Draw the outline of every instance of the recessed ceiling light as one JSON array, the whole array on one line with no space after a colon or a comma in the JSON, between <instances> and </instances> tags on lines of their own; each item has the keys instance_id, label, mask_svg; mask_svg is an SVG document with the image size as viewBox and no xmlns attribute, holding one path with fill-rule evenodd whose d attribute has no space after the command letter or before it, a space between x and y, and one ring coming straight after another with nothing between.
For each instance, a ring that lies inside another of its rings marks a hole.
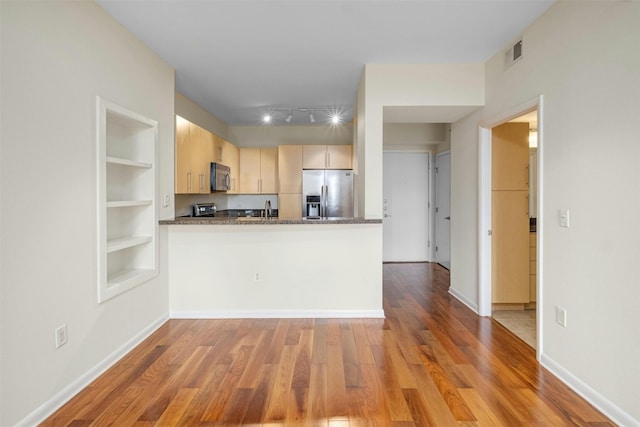
<instances>
[{"instance_id":1,"label":"recessed ceiling light","mask_svg":"<svg viewBox=\"0 0 640 427\"><path fill-rule=\"evenodd\" d=\"M341 122L341 118L340 118L339 114L335 113L331 115L331 123L334 124L339 124Z\"/></svg>"},{"instance_id":2,"label":"recessed ceiling light","mask_svg":"<svg viewBox=\"0 0 640 427\"><path fill-rule=\"evenodd\" d=\"M270 123L272 118L270 114L268 113L264 115L263 120L264 123Z\"/></svg>"}]
</instances>

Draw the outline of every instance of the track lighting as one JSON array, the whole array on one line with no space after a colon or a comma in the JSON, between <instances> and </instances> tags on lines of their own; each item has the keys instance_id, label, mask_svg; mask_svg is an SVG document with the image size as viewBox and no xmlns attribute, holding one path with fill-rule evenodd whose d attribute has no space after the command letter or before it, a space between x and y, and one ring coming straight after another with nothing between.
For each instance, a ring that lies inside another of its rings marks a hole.
<instances>
[{"instance_id":1,"label":"track lighting","mask_svg":"<svg viewBox=\"0 0 640 427\"><path fill-rule=\"evenodd\" d=\"M302 107L298 108L284 109L275 108L271 108L266 111L262 118L262 123L267 124L276 123L282 120L283 116L286 123L290 123L294 122L294 113L306 113L310 124L315 124L317 120L315 114L321 112L320 122L326 120L328 123L336 125L342 123L342 118L339 112L336 108L325 108L321 107L315 108Z\"/></svg>"}]
</instances>

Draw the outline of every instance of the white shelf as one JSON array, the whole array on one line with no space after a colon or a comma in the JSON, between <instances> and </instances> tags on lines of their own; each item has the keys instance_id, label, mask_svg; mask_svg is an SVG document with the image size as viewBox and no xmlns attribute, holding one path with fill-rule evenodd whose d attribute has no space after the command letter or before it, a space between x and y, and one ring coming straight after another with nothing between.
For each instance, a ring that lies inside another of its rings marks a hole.
<instances>
[{"instance_id":1,"label":"white shelf","mask_svg":"<svg viewBox=\"0 0 640 427\"><path fill-rule=\"evenodd\" d=\"M144 168L152 168L152 163L143 162L122 158L109 156L105 158L107 163L116 164L135 167Z\"/></svg>"},{"instance_id":2,"label":"white shelf","mask_svg":"<svg viewBox=\"0 0 640 427\"><path fill-rule=\"evenodd\" d=\"M109 208L130 207L141 206L147 206L152 204L152 200L124 200L120 201L109 201L106 203L106 207Z\"/></svg>"},{"instance_id":3,"label":"white shelf","mask_svg":"<svg viewBox=\"0 0 640 427\"><path fill-rule=\"evenodd\" d=\"M154 166L157 162L158 123L152 120L98 97L97 102L97 191L98 259L97 266L98 288L98 302L102 303L157 276L158 272L158 230L156 194L157 170Z\"/></svg>"},{"instance_id":4,"label":"white shelf","mask_svg":"<svg viewBox=\"0 0 640 427\"><path fill-rule=\"evenodd\" d=\"M146 269L130 269L128 270L120 270L108 276L107 281L107 287L112 288L118 286L126 286L130 287L156 276L157 274L156 270Z\"/></svg>"},{"instance_id":5,"label":"white shelf","mask_svg":"<svg viewBox=\"0 0 640 427\"><path fill-rule=\"evenodd\" d=\"M152 236L131 236L129 237L124 237L107 241L107 253L109 253L128 248L148 243L152 241Z\"/></svg>"}]
</instances>

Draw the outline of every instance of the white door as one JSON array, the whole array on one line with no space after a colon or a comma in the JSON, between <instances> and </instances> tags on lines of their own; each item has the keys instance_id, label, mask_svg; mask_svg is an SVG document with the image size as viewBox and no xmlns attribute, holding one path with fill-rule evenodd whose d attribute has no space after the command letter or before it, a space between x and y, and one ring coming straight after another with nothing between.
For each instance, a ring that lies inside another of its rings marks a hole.
<instances>
[{"instance_id":1,"label":"white door","mask_svg":"<svg viewBox=\"0 0 640 427\"><path fill-rule=\"evenodd\" d=\"M450 156L450 152L445 152L436 155L435 194L435 258L436 262L450 270L450 179L451 175Z\"/></svg>"},{"instance_id":2,"label":"white door","mask_svg":"<svg viewBox=\"0 0 640 427\"><path fill-rule=\"evenodd\" d=\"M383 261L392 262L429 261L429 153L384 152L383 159Z\"/></svg>"}]
</instances>

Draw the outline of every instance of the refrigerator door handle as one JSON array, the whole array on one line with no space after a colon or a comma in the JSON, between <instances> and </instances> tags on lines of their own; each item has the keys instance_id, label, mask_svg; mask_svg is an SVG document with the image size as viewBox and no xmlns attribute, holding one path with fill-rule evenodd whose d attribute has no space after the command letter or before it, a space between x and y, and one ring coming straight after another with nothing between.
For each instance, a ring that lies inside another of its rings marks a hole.
<instances>
[{"instance_id":1,"label":"refrigerator door handle","mask_svg":"<svg viewBox=\"0 0 640 427\"><path fill-rule=\"evenodd\" d=\"M324 205L325 203L324 212L325 210L324 215L326 219L328 216L328 187L329 186L325 185L325 194Z\"/></svg>"}]
</instances>

